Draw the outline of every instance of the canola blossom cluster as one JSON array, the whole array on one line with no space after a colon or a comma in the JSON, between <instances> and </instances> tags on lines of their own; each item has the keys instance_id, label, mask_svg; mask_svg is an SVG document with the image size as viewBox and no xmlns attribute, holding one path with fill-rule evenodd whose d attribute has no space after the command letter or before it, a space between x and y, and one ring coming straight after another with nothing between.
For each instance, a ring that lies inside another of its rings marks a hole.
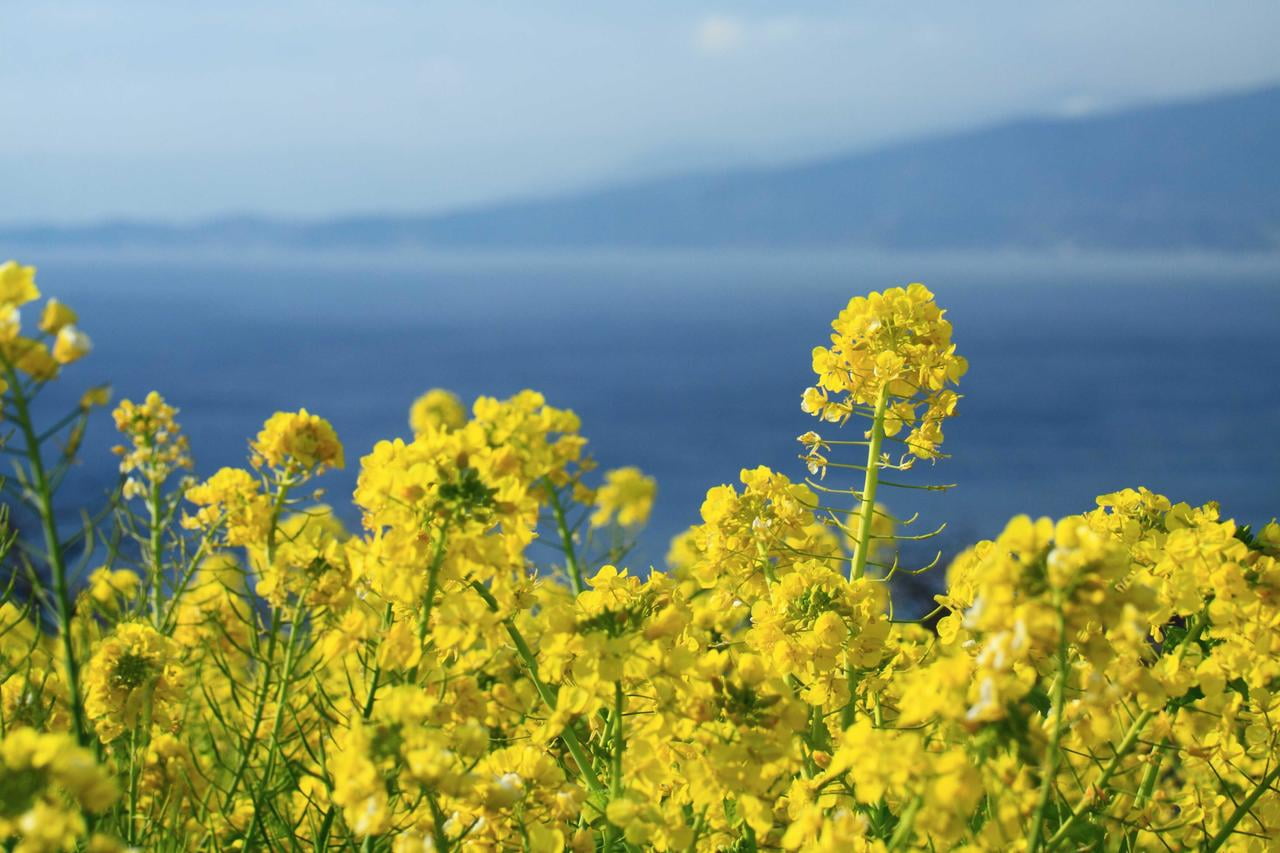
<instances>
[{"instance_id":1,"label":"canola blossom cluster","mask_svg":"<svg viewBox=\"0 0 1280 853\"><path fill-rule=\"evenodd\" d=\"M57 500L64 471L82 457L80 435L107 392L93 388L53 426L34 422L31 402L89 347L71 310L51 299L35 334L24 338L18 308L39 298L31 267L0 266L0 346L6 450L18 463L3 492L33 522L0 538L0 846L15 851L231 850L502 851L1274 850L1280 840L1280 524L1238 525L1213 504L1192 507L1140 488L1112 492L1063 520L1023 517L953 557L931 613L907 612L894 587L918 541L882 494L917 460L936 460L965 366L931 292L916 284L854 299L834 322L831 346L814 351L815 387L803 392L803 408L829 424L860 423L849 439L801 435L808 478L755 466L707 492L697 522L674 540L663 567L626 567L626 557L657 496L655 481L633 466L597 473L576 415L530 391L470 405L437 388L412 404L406 437L379 442L360 458L352 528L318 494L325 472L347 465L346 449L330 422L306 410L274 413L249 443L244 464L199 478L175 408L156 393L115 407L120 480L105 509L86 508L76 529Z\"/></svg>"}]
</instances>

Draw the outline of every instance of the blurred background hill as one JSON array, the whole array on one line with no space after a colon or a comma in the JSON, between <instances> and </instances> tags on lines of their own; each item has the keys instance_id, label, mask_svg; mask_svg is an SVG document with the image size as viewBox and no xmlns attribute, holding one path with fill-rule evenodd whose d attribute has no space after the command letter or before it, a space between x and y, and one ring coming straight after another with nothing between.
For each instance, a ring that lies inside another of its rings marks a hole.
<instances>
[{"instance_id":1,"label":"blurred background hill","mask_svg":"<svg viewBox=\"0 0 1280 853\"><path fill-rule=\"evenodd\" d=\"M25 226L0 229L0 240L11 246L113 246L270 245L293 248L709 248L732 247L941 249L1266 250L1280 249L1280 87L1149 106L1088 117L1023 119L963 133L924 138L871 151L770 168L701 172L582 192L431 215L378 215L303 222L251 217L213 220L182 226L113 220L86 226Z\"/></svg>"}]
</instances>

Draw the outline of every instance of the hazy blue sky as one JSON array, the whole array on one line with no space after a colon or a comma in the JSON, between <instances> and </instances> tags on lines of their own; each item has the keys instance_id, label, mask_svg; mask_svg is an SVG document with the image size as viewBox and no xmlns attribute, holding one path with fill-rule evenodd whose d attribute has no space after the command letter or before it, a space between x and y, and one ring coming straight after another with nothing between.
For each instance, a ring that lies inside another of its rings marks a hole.
<instances>
[{"instance_id":1,"label":"hazy blue sky","mask_svg":"<svg viewBox=\"0 0 1280 853\"><path fill-rule=\"evenodd\" d=\"M8 126L0 138L4 222L94 219L112 215L188 218L247 211L310 216L352 211L430 210L696 168L788 160L1029 113L1077 114L1142 101L1280 82L1280 3L1135 0L1096 2L731 3L673 2L394 2L390 0L184 3L167 0L28 3L0 2L0 105Z\"/></svg>"}]
</instances>

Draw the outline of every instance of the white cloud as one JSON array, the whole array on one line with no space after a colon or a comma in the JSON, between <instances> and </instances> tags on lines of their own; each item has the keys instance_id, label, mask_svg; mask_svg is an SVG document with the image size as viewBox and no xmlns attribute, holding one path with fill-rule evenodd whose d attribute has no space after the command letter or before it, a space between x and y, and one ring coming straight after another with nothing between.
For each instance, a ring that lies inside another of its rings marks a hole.
<instances>
[{"instance_id":1,"label":"white cloud","mask_svg":"<svg viewBox=\"0 0 1280 853\"><path fill-rule=\"evenodd\" d=\"M700 51L711 54L727 53L738 48L742 44L746 29L741 19L724 15L714 14L705 17L699 22L696 33L695 43Z\"/></svg>"},{"instance_id":2,"label":"white cloud","mask_svg":"<svg viewBox=\"0 0 1280 853\"><path fill-rule=\"evenodd\" d=\"M1063 99L1059 104L1055 112L1059 115L1069 118L1081 118L1097 112L1103 107L1098 98L1088 94L1076 94Z\"/></svg>"}]
</instances>

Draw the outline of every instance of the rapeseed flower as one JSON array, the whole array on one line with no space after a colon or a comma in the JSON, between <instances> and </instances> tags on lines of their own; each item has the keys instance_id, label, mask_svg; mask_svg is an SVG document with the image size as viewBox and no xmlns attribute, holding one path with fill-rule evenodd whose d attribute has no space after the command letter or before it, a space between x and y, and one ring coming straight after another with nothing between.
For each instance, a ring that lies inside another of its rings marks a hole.
<instances>
[{"instance_id":1,"label":"rapeseed flower","mask_svg":"<svg viewBox=\"0 0 1280 853\"><path fill-rule=\"evenodd\" d=\"M157 394L115 408L124 495L78 539L57 523L52 485L76 456L87 416L107 395L95 388L64 419L69 434L56 461L15 448L23 494L56 547L30 601L0 586L0 843L17 850L266 849L621 851L996 849L1264 849L1280 832L1280 524L1245 527L1212 503L1193 507L1142 488L1116 490L1062 519L1021 516L953 558L934 613L919 621L891 596L905 536L875 494L879 473L935 457L964 366L933 295L918 284L854 299L834 323L831 345L814 352L818 381L804 405L830 422L866 415L871 428L847 442L807 432L801 439L810 481L759 466L707 491L695 524L675 539L665 567L625 565L631 532L650 515L656 484L633 467L608 471L597 489L578 417L531 390L463 405L449 392L429 391L411 409L412 438L379 442L362 458L354 498L362 519L353 531L301 484L345 459L332 425L304 410L273 414L251 445L250 466L222 469L198 484L174 476L192 464L174 409ZM38 298L31 267L0 266L0 354L6 365L5 411L19 435L46 435L23 404L77 352L74 311L50 299L34 337L23 337L19 307ZM84 582L61 559L101 528L109 534ZM831 459L848 444L867 447L865 466ZM841 488L839 468L862 470L863 488ZM593 528L608 528L611 550L597 555Z\"/></svg>"},{"instance_id":2,"label":"rapeseed flower","mask_svg":"<svg viewBox=\"0 0 1280 853\"><path fill-rule=\"evenodd\" d=\"M85 709L101 740L108 743L140 725L148 722L163 726L177 724L187 685L187 681L175 643L148 625L139 623L122 623L97 646L85 672L86 693Z\"/></svg>"},{"instance_id":3,"label":"rapeseed flower","mask_svg":"<svg viewBox=\"0 0 1280 853\"><path fill-rule=\"evenodd\" d=\"M650 515L657 489L656 481L634 467L626 467L605 472L605 483L596 490L595 504L596 508L589 521L592 527L604 527L616 518L618 524L628 527L644 524Z\"/></svg>"}]
</instances>

